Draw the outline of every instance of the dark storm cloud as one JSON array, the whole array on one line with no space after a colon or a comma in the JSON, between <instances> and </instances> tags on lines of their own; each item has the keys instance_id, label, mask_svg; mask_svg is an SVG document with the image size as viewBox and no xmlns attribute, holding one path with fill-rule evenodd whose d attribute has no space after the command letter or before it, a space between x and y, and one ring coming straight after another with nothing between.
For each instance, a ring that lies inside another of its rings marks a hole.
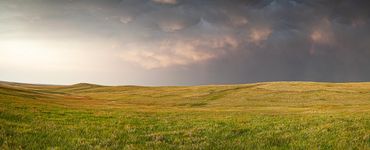
<instances>
[{"instance_id":1,"label":"dark storm cloud","mask_svg":"<svg viewBox=\"0 0 370 150\"><path fill-rule=\"evenodd\" d=\"M352 81L370 81L370 2L366 0L121 0L55 0L9 1L3 0L0 7L4 12L0 14L0 33L12 30L24 33L28 32L35 36L61 37L82 36L86 38L97 37L116 41L117 54L123 61L135 66L144 68L149 72L164 74L163 78L171 78L170 84L180 84L184 82L197 84L202 83L235 83L276 80Z\"/></svg>"},{"instance_id":2,"label":"dark storm cloud","mask_svg":"<svg viewBox=\"0 0 370 150\"><path fill-rule=\"evenodd\" d=\"M170 41L170 43L183 42L183 45L189 45L192 50L172 45L166 49L158 51L152 48L142 49L133 55L127 55L132 62L138 63L148 68L157 68L196 63L207 62L206 68L194 69L187 74L193 74L204 69L214 73L208 75L208 81L225 83L232 82L245 82L279 80L303 80L326 81L366 81L370 79L369 54L370 30L369 19L369 1L329 1L317 0L311 1L295 0L269 0L267 1L180 1L174 6L153 10L154 12L169 11L181 11L186 14L192 14L192 23L185 24L179 20L177 28L178 32L156 36L160 40ZM186 38L202 41L202 46L195 45L191 42L186 41ZM191 51L192 56L178 54L178 51ZM162 47L160 42L150 47ZM217 47L213 47L216 43L224 43ZM192 24L194 20L198 20L198 24ZM160 27L157 30L169 31ZM160 23L166 23L165 21L158 19ZM173 39L174 35L180 39ZM228 37L228 41L221 37ZM141 57L139 60L131 58ZM151 52L145 55L146 50ZM157 18L149 15L149 18ZM201 59L193 59L197 56ZM182 19L187 17L176 17ZM186 57L185 61L180 59ZM166 13L171 15L176 13Z\"/></svg>"}]
</instances>

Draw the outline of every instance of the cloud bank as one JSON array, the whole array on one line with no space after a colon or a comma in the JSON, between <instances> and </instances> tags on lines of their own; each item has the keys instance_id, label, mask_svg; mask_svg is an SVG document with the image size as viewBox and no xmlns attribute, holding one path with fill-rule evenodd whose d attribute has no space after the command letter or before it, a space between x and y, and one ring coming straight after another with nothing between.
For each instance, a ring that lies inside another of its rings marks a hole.
<instances>
[{"instance_id":1,"label":"cloud bank","mask_svg":"<svg viewBox=\"0 0 370 150\"><path fill-rule=\"evenodd\" d=\"M110 57L109 60L114 60L112 70L130 70L123 75L128 80L150 83L158 82L172 84L185 83L203 84L214 83L240 83L262 81L290 80L331 81L370 81L370 2L365 0L188 0L60 0L56 1L44 0L1 0L0 5L0 40L8 40L17 41L17 39L60 42L74 41L82 45L72 50L90 52L83 47L93 47L94 51L100 51ZM51 44L40 44L43 50L54 49Z\"/></svg>"}]
</instances>

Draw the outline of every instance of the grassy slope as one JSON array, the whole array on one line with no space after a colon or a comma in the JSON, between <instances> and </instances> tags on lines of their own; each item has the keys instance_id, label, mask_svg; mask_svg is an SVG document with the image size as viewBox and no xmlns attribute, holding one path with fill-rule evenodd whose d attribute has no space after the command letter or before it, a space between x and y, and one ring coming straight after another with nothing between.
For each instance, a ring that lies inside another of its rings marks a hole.
<instances>
[{"instance_id":1,"label":"grassy slope","mask_svg":"<svg viewBox=\"0 0 370 150\"><path fill-rule=\"evenodd\" d=\"M113 149L134 149L151 148L174 149L180 148L189 149L222 149L226 148L247 149L285 149L289 148L300 149L370 149L370 83L335 83L285 82L264 83L236 85L180 87L150 87L122 86L114 87L83 84L68 86L35 85L0 82L0 149L39 149L52 148L69 149L73 148L86 149L100 149L104 148Z\"/></svg>"}]
</instances>

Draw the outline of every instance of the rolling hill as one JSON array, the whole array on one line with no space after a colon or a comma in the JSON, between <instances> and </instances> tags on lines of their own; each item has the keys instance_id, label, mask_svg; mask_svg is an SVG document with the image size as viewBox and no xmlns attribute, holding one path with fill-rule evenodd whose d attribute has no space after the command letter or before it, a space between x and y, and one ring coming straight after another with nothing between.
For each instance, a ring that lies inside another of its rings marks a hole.
<instances>
[{"instance_id":1,"label":"rolling hill","mask_svg":"<svg viewBox=\"0 0 370 150\"><path fill-rule=\"evenodd\" d=\"M0 82L0 143L1 149L166 149L333 149L370 149L370 83L326 83L304 82L269 82L252 84L163 87L123 86L106 86L83 83L68 86L52 85L38 85L4 82Z\"/></svg>"}]
</instances>

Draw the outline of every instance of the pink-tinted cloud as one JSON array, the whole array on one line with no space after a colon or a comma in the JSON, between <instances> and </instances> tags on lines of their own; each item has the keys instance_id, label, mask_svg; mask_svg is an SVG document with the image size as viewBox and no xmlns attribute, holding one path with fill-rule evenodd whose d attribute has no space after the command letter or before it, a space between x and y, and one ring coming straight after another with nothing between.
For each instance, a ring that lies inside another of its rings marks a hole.
<instances>
[{"instance_id":1,"label":"pink-tinted cloud","mask_svg":"<svg viewBox=\"0 0 370 150\"><path fill-rule=\"evenodd\" d=\"M310 38L312 43L310 51L309 50L310 54L314 54L316 51L317 44L318 45L323 45L332 46L336 45L335 38L332 28L331 22L327 19L322 19L318 24L314 26L312 31L310 35Z\"/></svg>"},{"instance_id":2,"label":"pink-tinted cloud","mask_svg":"<svg viewBox=\"0 0 370 150\"><path fill-rule=\"evenodd\" d=\"M163 68L180 65L186 65L203 62L212 59L219 57L228 51L234 50L239 46L240 42L235 37L227 36L223 36L225 37L204 38L185 39L179 40L167 40L156 43L143 45L144 44L132 44L128 45L127 50L120 56L125 60L129 62L138 64L147 69Z\"/></svg>"},{"instance_id":3,"label":"pink-tinted cloud","mask_svg":"<svg viewBox=\"0 0 370 150\"><path fill-rule=\"evenodd\" d=\"M314 30L311 34L310 36L313 42L322 44L326 44L331 42L331 39L326 31L318 30Z\"/></svg>"},{"instance_id":4,"label":"pink-tinted cloud","mask_svg":"<svg viewBox=\"0 0 370 150\"><path fill-rule=\"evenodd\" d=\"M312 31L310 37L314 45L315 44L332 44L334 41L333 30L332 32L331 22L327 19L323 19L323 20L319 22L316 26L314 26Z\"/></svg>"},{"instance_id":5,"label":"pink-tinted cloud","mask_svg":"<svg viewBox=\"0 0 370 150\"><path fill-rule=\"evenodd\" d=\"M177 0L153 0L153 2L164 4L177 4Z\"/></svg>"},{"instance_id":6,"label":"pink-tinted cloud","mask_svg":"<svg viewBox=\"0 0 370 150\"><path fill-rule=\"evenodd\" d=\"M272 31L270 28L264 27L259 27L251 29L249 36L249 40L248 41L254 44L259 45L262 43L260 42L267 40L267 38L271 35Z\"/></svg>"}]
</instances>

